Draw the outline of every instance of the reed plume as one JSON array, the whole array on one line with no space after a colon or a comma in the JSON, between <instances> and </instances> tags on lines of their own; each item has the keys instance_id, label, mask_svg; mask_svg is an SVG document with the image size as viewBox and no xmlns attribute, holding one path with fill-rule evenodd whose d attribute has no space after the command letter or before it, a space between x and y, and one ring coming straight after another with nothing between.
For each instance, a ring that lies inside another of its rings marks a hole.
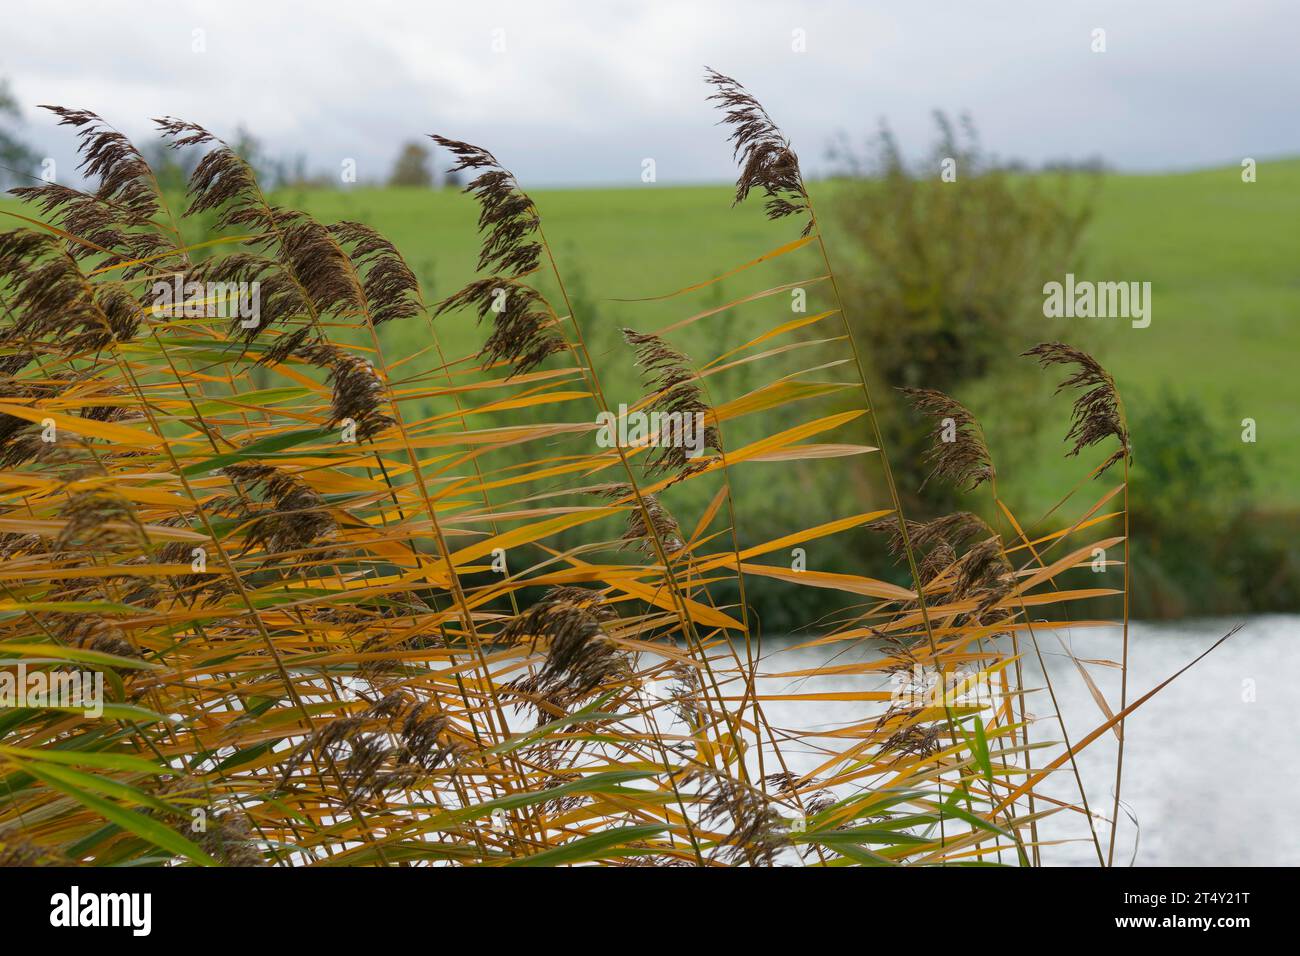
<instances>
[{"instance_id":1,"label":"reed plume","mask_svg":"<svg viewBox=\"0 0 1300 956\"><path fill-rule=\"evenodd\" d=\"M603 629L616 616L611 609L600 607L599 595L585 589L571 587L552 590L529 610L517 616L502 629L497 638L505 642L528 641L544 644L546 652L545 662L533 677L517 685L517 690L549 702L562 710L584 698L607 681L623 682L630 673L627 660ZM539 720L546 720L539 706Z\"/></svg>"},{"instance_id":2,"label":"reed plume","mask_svg":"<svg viewBox=\"0 0 1300 956\"><path fill-rule=\"evenodd\" d=\"M1095 476L1099 476L1116 463L1131 455L1128 432L1114 380L1098 362L1086 352L1062 343L1042 343L1021 354L1034 357L1044 369L1053 364L1075 366L1075 371L1058 385L1057 393L1072 388L1086 390L1074 400L1071 426L1065 440L1074 442L1068 456L1076 456L1084 449L1114 436L1121 445L1097 471Z\"/></svg>"},{"instance_id":3,"label":"reed plume","mask_svg":"<svg viewBox=\"0 0 1300 956\"><path fill-rule=\"evenodd\" d=\"M714 426L704 424L712 412L703 399L703 392L686 356L656 335L640 333L626 327L622 332L626 342L634 348L642 372L644 385L651 390L644 401L650 412L674 417L660 420L698 423L703 432L698 438L698 449L721 450L719 434ZM672 471L682 479L708 466L709 460L691 456L681 434L659 435L660 444L653 446L647 456L645 471L652 475Z\"/></svg>"},{"instance_id":4,"label":"reed plume","mask_svg":"<svg viewBox=\"0 0 1300 956\"><path fill-rule=\"evenodd\" d=\"M121 274L130 279L148 268L141 260L152 259L167 248L167 239L151 226L160 211L152 169L132 143L92 111L45 105L41 107L59 116L59 124L77 130L79 169L87 178L98 180L93 194L53 182L13 189L11 193L34 205L69 234L81 241L68 243L69 254L80 259L103 255L102 266L124 265Z\"/></svg>"},{"instance_id":5,"label":"reed plume","mask_svg":"<svg viewBox=\"0 0 1300 956\"><path fill-rule=\"evenodd\" d=\"M655 554L654 539L658 539L669 557L682 549L685 543L678 522L661 503L657 495L643 492L638 505L636 488L627 483L615 483L599 489L596 493L609 499L624 502L633 499L628 514L626 529L622 537L626 542L638 542L645 553L652 558Z\"/></svg>"},{"instance_id":6,"label":"reed plume","mask_svg":"<svg viewBox=\"0 0 1300 956\"><path fill-rule=\"evenodd\" d=\"M973 414L959 402L940 391L926 388L900 387L899 391L906 395L917 411L933 420L930 446L923 455L923 459L934 467L922 483L922 489L936 476L968 492L996 476L982 430Z\"/></svg>"},{"instance_id":7,"label":"reed plume","mask_svg":"<svg viewBox=\"0 0 1300 956\"><path fill-rule=\"evenodd\" d=\"M742 203L756 187L761 189L766 197L765 207L767 218L774 220L797 214L808 216L801 235L808 236L815 226L797 157L790 144L759 102L739 82L712 69L706 69L706 82L716 89L709 99L717 102L726 115L720 122L732 127L729 139L733 146L733 155L740 162L741 172L737 182L734 204Z\"/></svg>"},{"instance_id":8,"label":"reed plume","mask_svg":"<svg viewBox=\"0 0 1300 956\"><path fill-rule=\"evenodd\" d=\"M436 315L464 306L474 307L481 321L491 311L494 315L494 330L479 355L490 363L501 361L512 362L515 374L522 374L536 367L548 356L567 347L542 296L520 280L537 269L543 246L537 236L541 224L533 202L520 188L514 176L487 151L470 144L434 134L432 138L458 159L449 171L482 170L463 190L476 198L481 209L478 222L481 241L478 268L494 275L471 283L438 305Z\"/></svg>"}]
</instances>

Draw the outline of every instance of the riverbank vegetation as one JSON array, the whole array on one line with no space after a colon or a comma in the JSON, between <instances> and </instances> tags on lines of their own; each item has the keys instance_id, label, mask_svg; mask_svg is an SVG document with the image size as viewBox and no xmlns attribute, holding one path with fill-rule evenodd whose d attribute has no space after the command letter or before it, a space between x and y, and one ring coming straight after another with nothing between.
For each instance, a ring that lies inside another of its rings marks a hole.
<instances>
[{"instance_id":1,"label":"riverbank vegetation","mask_svg":"<svg viewBox=\"0 0 1300 956\"><path fill-rule=\"evenodd\" d=\"M1082 819L1099 864L1114 864L1125 718L1160 687L1097 696L1094 731L1070 741L1050 689L1022 681L1023 661L1041 657L1056 628L1128 623L1130 420L1118 383L1088 352L1053 340L1023 350L1059 387L1073 479L1048 514L1030 521L1002 493L1018 476L1000 469L982 423L1008 411L966 405L925 381L881 382L791 143L740 83L714 72L707 78L741 168L733 199L767 218L768 251L682 284L630 291L612 328L568 274L545 212L487 148L438 135L477 206L477 239L458 233L473 266L435 300L399 247L365 221L324 221L267 196L241 152L188 120L158 121L172 146L200 153L179 210L131 143L93 113L55 110L79 134L94 193L48 183L19 193L38 213L1 235L0 538L0 644L9 672L76 670L103 676L103 712L39 699L0 713L0 859L8 863L298 865L946 865L1050 863L1037 823L1055 813ZM620 407L700 416L702 455L641 439L608 449L596 441L603 414ZM800 686L828 673L853 683L832 698L860 703L861 719L839 726L771 724L765 704L827 699ZM257 288L257 315L161 309L154 289L175 279ZM1121 740L1112 805L1089 805L1073 756L1108 734ZM797 644L827 650L817 675L788 668L762 608L806 608ZM878 402L911 407L919 437L901 466ZM916 516L902 476L921 474L953 510ZM1072 774L1079 801L1046 797L1043 782ZM877 577L840 558L857 551L895 569ZM214 237L199 249L184 238L192 216ZM1120 661L1072 660L1078 668L1127 666ZM392 328L419 346L394 350Z\"/></svg>"}]
</instances>

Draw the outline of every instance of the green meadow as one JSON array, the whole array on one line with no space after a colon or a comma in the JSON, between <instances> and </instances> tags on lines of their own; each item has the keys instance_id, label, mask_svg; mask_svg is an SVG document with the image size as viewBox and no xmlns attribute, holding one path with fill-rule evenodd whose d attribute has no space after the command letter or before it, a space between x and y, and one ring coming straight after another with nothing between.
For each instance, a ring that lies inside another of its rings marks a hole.
<instances>
[{"instance_id":1,"label":"green meadow","mask_svg":"<svg viewBox=\"0 0 1300 956\"><path fill-rule=\"evenodd\" d=\"M1093 352L1113 372L1130 409L1177 393L1197 396L1213 421L1215 442L1240 443L1243 417L1256 420L1258 441L1243 456L1252 470L1256 509L1294 513L1300 504L1300 385L1293 367L1300 336L1300 159L1260 163L1255 183L1242 183L1239 167L1160 175L1105 175L1099 178L1076 279L1152 283L1152 322L1141 330L1121 318L1044 318L1032 342L1008 343L1008 356L1037 340L1064 340ZM532 194L598 364L625 368L629 400L637 394L629 358L617 332L626 325L649 332L772 286L819 274L817 257L809 248L683 296L654 302L617 301L660 295L726 272L792 239L788 225L768 223L756 202L732 209L730 187L645 185L628 188L534 190ZM345 190L287 189L276 198L328 222L352 218L376 227L398 245L420 278L429 302L451 294L475 276L477 209L470 198L452 189L358 187ZM956 395L986 420L996 458L1022 463L1004 493L1030 510L1048 506L1078 477L1078 463L1061 459L1065 401L1049 402L1050 390L1027 360L1010 358L996 377ZM788 318L786 300L774 296L694 323L673 340L702 361L717 356L716 342L740 342L748 329L766 329ZM851 270L854 248L837 231L834 210L839 187L829 180L812 189L828 233L829 256L838 271ZM450 359L476 351L487 332L463 314L438 318L440 343ZM1009 448L1023 429L1006 426L1015 416L991 413L1010 401L1022 403L1025 417L1048 416L1032 448ZM391 360L430 347L421 322L384 330ZM1044 282L1064 276L1024 276L1036 297ZM810 290L809 309L826 307L826 296ZM16 211L19 205L5 198L0 210ZM1008 392L1005 377L1026 382Z\"/></svg>"},{"instance_id":2,"label":"green meadow","mask_svg":"<svg viewBox=\"0 0 1300 956\"><path fill-rule=\"evenodd\" d=\"M1244 457L1253 469L1257 508L1292 511L1300 504L1300 384L1294 366L1300 339L1300 160L1259 163L1257 182L1243 183L1237 167L1164 175L1104 175L1100 181L1076 279L1152 283L1152 322L1141 330L1121 318L1042 318L1040 339L1064 340L1094 352L1114 374L1129 406L1160 401L1168 394L1192 394L1203 403L1222 442L1241 443L1241 419L1255 419L1258 439ZM533 194L579 313L595 341L598 363L621 348L614 332L623 325L652 330L755 291L816 273L802 252L686 296L655 303L615 301L662 294L725 272L791 239L787 226L765 222L757 204L732 209L729 186L667 187L652 184L620 189L537 190ZM324 220L357 219L377 227L396 243L421 277L430 300L450 294L474 275L476 211L470 199L452 190L361 188L350 191L288 191L281 197ZM1025 415L1052 415L1053 427L1043 429L1032 472L1017 477L1011 495L1029 506L1048 505L1079 470L1060 458L1061 401L1046 405L1042 389L1026 392ZM710 358L717 353L709 346L721 320L772 324L773 302L691 325L678 341ZM485 333L464 316L439 318L443 347L453 356L475 349ZM851 268L852 248L835 240L833 209L837 186L827 181L812 190L830 235L830 256L837 269ZM979 414L981 400L1006 401L999 382L959 395ZM413 328L388 332L398 352L427 345ZM1040 296L1042 283L1063 276L1024 277ZM1000 415L988 415L996 456ZM1024 359L1024 375L1038 376Z\"/></svg>"}]
</instances>

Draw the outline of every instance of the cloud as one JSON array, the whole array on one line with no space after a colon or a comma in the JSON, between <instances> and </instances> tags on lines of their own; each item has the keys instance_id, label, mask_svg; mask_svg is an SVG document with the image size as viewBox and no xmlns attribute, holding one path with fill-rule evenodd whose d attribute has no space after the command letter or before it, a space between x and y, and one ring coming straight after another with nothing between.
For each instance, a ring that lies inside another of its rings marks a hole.
<instances>
[{"instance_id":1,"label":"cloud","mask_svg":"<svg viewBox=\"0 0 1300 956\"><path fill-rule=\"evenodd\" d=\"M854 2L499 2L444 4L325 0L295 5L241 2L183 2L139 8L97 3L56 3L6 19L7 53L0 66L23 105L50 102L95 109L133 137L149 138L151 117L172 114L202 123L227 136L244 124L277 156L304 156L312 169L337 169L342 158L354 158L363 178L383 178L403 141L436 131L487 145L531 184L638 183L642 158L654 157L660 183L724 180L731 175L730 154L705 102L700 76L705 63L739 78L757 94L794 141L810 171L825 168L824 147L838 130L859 136L887 117L906 149L919 154L931 140L930 110L971 111L987 146L1003 156L1032 160L1100 154L1123 169L1181 168L1300 151L1300 76L1291 47L1300 15L1288 0L1259 0L1248 12L1227 5L1103 2L1082 9L1034 2L870 5ZM29 108L24 133L63 165L72 161L72 138ZM1107 51L1091 52L1091 32L1106 29ZM793 31L804 30L806 53L792 50Z\"/></svg>"}]
</instances>

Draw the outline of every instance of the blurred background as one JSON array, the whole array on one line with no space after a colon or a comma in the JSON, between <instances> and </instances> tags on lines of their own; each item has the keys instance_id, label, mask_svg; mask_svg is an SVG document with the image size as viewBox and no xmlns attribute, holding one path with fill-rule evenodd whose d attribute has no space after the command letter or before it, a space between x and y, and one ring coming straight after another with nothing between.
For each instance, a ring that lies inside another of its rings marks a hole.
<instances>
[{"instance_id":1,"label":"blurred background","mask_svg":"<svg viewBox=\"0 0 1300 956\"><path fill-rule=\"evenodd\" d=\"M39 103L92 109L134 139L178 198L198 156L162 150L150 119L170 115L201 123L240 148L278 199L325 220L360 219L387 234L415 267L430 301L450 295L474 276L476 211L427 135L435 131L490 148L537 201L602 370L638 392L619 328L656 329L759 288L744 276L714 284L689 304L616 302L666 292L732 268L793 237L754 206L730 209L734 166L701 81L705 63L741 80L765 105L799 153L876 387L876 401L910 516L935 516L959 504L938 485L920 494L924 429L885 385L925 385L953 393L983 421L998 468L1001 495L1020 513L1038 519L1087 474L1089 465L1064 458L1068 400L1051 398L1055 380L1018 355L1036 342L1059 339L1093 352L1117 379L1133 431L1134 612L1156 618L1300 609L1300 400L1294 365L1300 330L1300 76L1293 53L1300 12L1281 0L1196 10L1176 3L1095 3L1067 10L1015 2L990 5L816 3L358 4L309 4L61 5L0 14L0 180L10 187L45 179L81 186L73 137ZM763 541L788 532L787 514L848 513L836 496L883 498L878 489L827 486L796 466L740 489L748 536ZM1151 283L1151 325L1135 329L1128 319L1045 317L1043 286L1070 274L1087 281ZM713 326L689 328L674 342L702 360L790 317L781 303L730 308ZM818 543L817 566L898 577L898 570L858 538ZM451 356L476 351L486 333L456 316L440 320ZM768 630L816 616L780 600L760 609ZM385 328L394 350L424 348L416 332ZM791 256L766 286L807 273ZM199 219L191 241L208 238Z\"/></svg>"}]
</instances>

